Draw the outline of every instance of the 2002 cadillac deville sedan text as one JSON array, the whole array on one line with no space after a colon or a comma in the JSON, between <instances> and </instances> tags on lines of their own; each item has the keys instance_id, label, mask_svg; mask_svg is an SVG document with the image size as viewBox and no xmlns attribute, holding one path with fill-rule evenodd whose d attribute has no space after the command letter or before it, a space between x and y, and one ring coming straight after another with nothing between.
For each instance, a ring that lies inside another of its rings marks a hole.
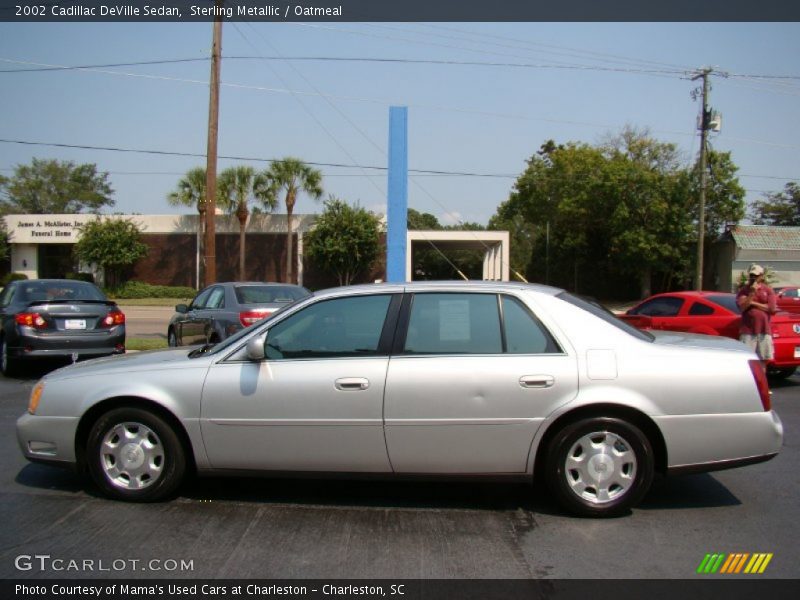
<instances>
[{"instance_id":1,"label":"2002 cadillac deville sedan text","mask_svg":"<svg viewBox=\"0 0 800 600\"><path fill-rule=\"evenodd\" d=\"M188 470L216 474L254 471L435 476L489 476L528 480L539 474L565 509L580 515L607 516L623 513L643 498L655 474L712 470L765 461L777 454L782 442L782 425L772 408L762 365L744 345L727 338L636 330L595 305L552 287L503 283L409 283L338 288L314 294L217 345L143 353L76 364L46 375L33 389L28 412L17 423L19 443L27 459L84 468L105 495L125 500L153 501L174 495Z\"/></svg>"}]
</instances>

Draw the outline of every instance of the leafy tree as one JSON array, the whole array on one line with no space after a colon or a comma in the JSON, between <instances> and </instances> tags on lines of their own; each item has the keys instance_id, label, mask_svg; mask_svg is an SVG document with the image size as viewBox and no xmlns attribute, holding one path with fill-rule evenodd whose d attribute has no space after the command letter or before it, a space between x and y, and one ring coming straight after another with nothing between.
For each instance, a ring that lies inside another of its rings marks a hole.
<instances>
[{"instance_id":1,"label":"leafy tree","mask_svg":"<svg viewBox=\"0 0 800 600\"><path fill-rule=\"evenodd\" d=\"M618 264L621 270L638 276L641 297L650 296L652 272L658 269L682 272L686 267L686 244L690 243L692 232L691 223L687 216L687 200L690 196L689 180L681 166L680 156L674 144L660 143L650 137L648 132L627 128L605 148L609 186L615 196L609 205L613 210L610 214L609 224L611 237L610 258Z\"/></svg>"},{"instance_id":2,"label":"leafy tree","mask_svg":"<svg viewBox=\"0 0 800 600\"><path fill-rule=\"evenodd\" d=\"M202 167L196 167L191 169L178 181L176 189L168 194L167 199L168 204L172 206L180 206L195 207L202 218L205 214L206 208L206 169Z\"/></svg>"},{"instance_id":3,"label":"leafy tree","mask_svg":"<svg viewBox=\"0 0 800 600\"><path fill-rule=\"evenodd\" d=\"M531 263L528 272L534 279L544 280L547 273L549 282L578 289L579 272L586 265L591 265L596 272L609 255L607 217L609 210L608 176L604 168L607 161L600 149L584 144L573 143L558 145L549 140L527 161L527 167L516 181L508 200L499 206L495 220L508 222L519 216L526 223L543 229L549 227L551 233L548 248L544 234L534 238L534 251L537 256L549 256L549 262L542 260Z\"/></svg>"},{"instance_id":4,"label":"leafy tree","mask_svg":"<svg viewBox=\"0 0 800 600\"><path fill-rule=\"evenodd\" d=\"M106 285L113 288L120 284L123 270L148 254L148 246L142 242L140 229L132 220L123 218L103 219L99 218L88 222L79 228L80 238L74 246L74 253L84 263L95 264L102 268L107 275Z\"/></svg>"},{"instance_id":5,"label":"leafy tree","mask_svg":"<svg viewBox=\"0 0 800 600\"><path fill-rule=\"evenodd\" d=\"M763 225L800 226L800 185L795 182L788 182L783 191L770 194L763 200L758 201L753 204L751 216L754 224Z\"/></svg>"},{"instance_id":6,"label":"leafy tree","mask_svg":"<svg viewBox=\"0 0 800 600\"><path fill-rule=\"evenodd\" d=\"M326 202L324 211L317 219L313 230L306 235L306 251L310 260L322 268L337 273L339 285L350 285L358 275L371 267L380 252L380 237L381 223L377 216L361 207L353 207L331 195Z\"/></svg>"},{"instance_id":7,"label":"leafy tree","mask_svg":"<svg viewBox=\"0 0 800 600\"><path fill-rule=\"evenodd\" d=\"M528 162L527 167L517 180L507 201L500 204L491 226L515 231L529 256L550 257L546 260L529 261L526 273L529 277L543 279L577 291L612 297L623 297L633 292L635 282L641 295L649 295L652 275L657 272L663 276L662 288L675 278L684 279L691 271L696 233L699 176L696 169L687 168L674 145L658 142L645 130L627 129L596 147L581 143L557 144L551 140L544 143ZM729 154L709 153L711 174L707 191L706 230L708 236L716 236L721 229L743 217L743 191L735 176L736 169ZM541 232L548 227L550 232L549 241ZM519 255L511 261L520 265Z\"/></svg>"},{"instance_id":8,"label":"leafy tree","mask_svg":"<svg viewBox=\"0 0 800 600\"><path fill-rule=\"evenodd\" d=\"M108 181L108 173L98 173L95 164L76 164L69 161L33 159L31 165L16 165L13 176L0 183L6 197L0 200L0 212L7 214L17 214L79 213L85 211L96 213L103 207L115 205L112 198L113 190Z\"/></svg>"},{"instance_id":9,"label":"leafy tree","mask_svg":"<svg viewBox=\"0 0 800 600\"><path fill-rule=\"evenodd\" d=\"M322 175L320 171L313 168L297 158L288 157L278 161L273 162L264 174L269 182L269 186L266 191L266 206L273 206L279 193L283 190L287 216L286 265L286 282L294 283L292 238L293 230L292 217L298 194L304 192L317 201L322 195Z\"/></svg>"},{"instance_id":10,"label":"leafy tree","mask_svg":"<svg viewBox=\"0 0 800 600\"><path fill-rule=\"evenodd\" d=\"M442 227L437 218L433 215L429 213L422 213L410 207L407 211L407 226L408 230L440 230Z\"/></svg>"},{"instance_id":11,"label":"leafy tree","mask_svg":"<svg viewBox=\"0 0 800 600\"><path fill-rule=\"evenodd\" d=\"M251 166L238 166L227 169L220 174L219 181L219 196L218 201L221 206L227 209L229 213L236 215L239 222L240 233L239 244L239 280L243 282L246 278L245 261L245 254L246 225L249 215L248 204L254 200L260 200L263 206L270 209L274 208L277 202L274 195L270 193L269 187L270 183L265 174L257 174Z\"/></svg>"},{"instance_id":12,"label":"leafy tree","mask_svg":"<svg viewBox=\"0 0 800 600\"><path fill-rule=\"evenodd\" d=\"M737 224L745 217L745 190L740 184L736 175L738 167L733 163L730 152L722 152L710 151L707 155L707 160L709 172L707 179L705 206L706 210L705 221L706 237L710 240L716 239L728 226ZM693 203L693 214L698 215L699 206L700 174L696 166L692 173L692 187L690 192Z\"/></svg>"}]
</instances>

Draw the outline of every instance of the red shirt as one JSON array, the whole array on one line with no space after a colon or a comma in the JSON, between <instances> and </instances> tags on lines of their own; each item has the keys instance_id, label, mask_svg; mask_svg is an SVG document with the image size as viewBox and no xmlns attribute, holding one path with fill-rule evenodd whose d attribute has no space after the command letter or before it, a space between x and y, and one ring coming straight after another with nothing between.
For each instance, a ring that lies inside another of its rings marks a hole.
<instances>
[{"instance_id":1,"label":"red shirt","mask_svg":"<svg viewBox=\"0 0 800 600\"><path fill-rule=\"evenodd\" d=\"M764 334L771 334L770 321L770 316L776 312L776 301L774 292L771 287L765 284L761 284L754 291L749 283L743 286L736 295L737 304L741 305L741 299L753 294L752 298L754 301L769 306L767 311L757 307L749 307L742 312L742 320L740 330L740 334L749 334L753 335Z\"/></svg>"}]
</instances>

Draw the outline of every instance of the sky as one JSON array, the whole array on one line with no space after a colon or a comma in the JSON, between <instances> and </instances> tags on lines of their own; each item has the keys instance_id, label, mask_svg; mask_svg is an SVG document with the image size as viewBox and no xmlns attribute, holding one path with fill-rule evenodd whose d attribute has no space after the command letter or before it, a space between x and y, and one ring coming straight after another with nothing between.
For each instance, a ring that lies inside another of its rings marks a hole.
<instances>
[{"instance_id":1,"label":"sky","mask_svg":"<svg viewBox=\"0 0 800 600\"><path fill-rule=\"evenodd\" d=\"M687 164L696 161L700 139L696 127L700 104L690 94L700 83L690 79L697 68L712 67L710 106L722 115L722 130L709 136L713 149L731 152L749 203L800 179L800 23L239 23L227 22L223 28L219 140L219 170L241 163L264 169L270 160L292 155L321 168L325 193L383 214L386 210L388 125L390 106L408 106L409 206L449 224L465 221L486 224L500 203L507 199L528 160L545 141L599 143L629 126L648 130L659 141L676 143ZM139 153L0 142L0 174L11 176L15 165L29 163L33 157L96 163L99 170L108 172L116 203L108 212L152 214L191 214L195 209L170 207L165 198L188 169L205 165L212 28L211 23L0 23L0 140L148 151ZM173 63L19 72L9 70L185 60ZM302 195L295 210L299 213L321 212L322 205Z\"/></svg>"}]
</instances>

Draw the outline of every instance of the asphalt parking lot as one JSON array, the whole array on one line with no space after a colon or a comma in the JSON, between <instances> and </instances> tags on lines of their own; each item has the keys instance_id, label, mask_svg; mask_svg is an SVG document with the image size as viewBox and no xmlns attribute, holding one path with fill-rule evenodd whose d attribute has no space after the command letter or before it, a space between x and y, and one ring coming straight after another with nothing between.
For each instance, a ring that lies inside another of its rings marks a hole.
<instances>
[{"instance_id":1,"label":"asphalt parking lot","mask_svg":"<svg viewBox=\"0 0 800 600\"><path fill-rule=\"evenodd\" d=\"M460 483L402 483L272 479L204 479L189 483L175 501L147 505L125 504L100 498L75 475L52 467L26 463L17 448L14 427L40 369L16 379L0 379L0 507L5 525L0 530L0 577L30 579L69 577L222 578L395 578L434 579L467 578L601 578L679 579L704 577L695 573L706 553L774 553L762 578L799 578L797 555L800 536L800 508L797 471L800 421L800 376L774 388L774 404L785 424L785 447L773 461L734 470L657 481L642 505L626 517L606 521L566 517L543 494L524 485ZM60 571L52 563L27 565L19 556L45 555L62 561ZM93 569L63 572L70 559L93 565ZM108 570L98 571L101 560Z\"/></svg>"}]
</instances>

